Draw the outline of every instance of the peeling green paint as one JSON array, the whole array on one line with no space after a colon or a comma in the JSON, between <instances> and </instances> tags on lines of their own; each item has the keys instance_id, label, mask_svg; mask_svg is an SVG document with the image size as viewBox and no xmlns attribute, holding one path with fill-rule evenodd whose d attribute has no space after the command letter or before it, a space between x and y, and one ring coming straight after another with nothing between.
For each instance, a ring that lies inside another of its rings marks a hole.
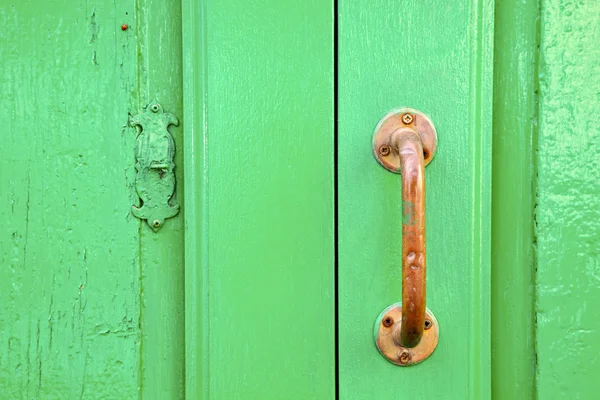
<instances>
[{"instance_id":1,"label":"peeling green paint","mask_svg":"<svg viewBox=\"0 0 600 400\"><path fill-rule=\"evenodd\" d=\"M0 162L0 218L5 226L0 234L0 359L0 399L183 399L184 349L183 320L183 218L171 218L158 236L130 213L131 205L137 204L135 158L136 128L128 125L128 110L142 110L153 97L168 102L168 111L178 116L182 114L181 73L181 26L175 22L182 16L179 1L146 0L66 2L23 1L2 3L0 10L0 44L0 107L3 111L2 155ZM182 151L174 153L178 179L184 178ZM175 143L182 143L181 129L172 129ZM182 185L176 185L178 203L182 204ZM131 29L122 31L121 24L128 24Z\"/></svg>"}]
</instances>

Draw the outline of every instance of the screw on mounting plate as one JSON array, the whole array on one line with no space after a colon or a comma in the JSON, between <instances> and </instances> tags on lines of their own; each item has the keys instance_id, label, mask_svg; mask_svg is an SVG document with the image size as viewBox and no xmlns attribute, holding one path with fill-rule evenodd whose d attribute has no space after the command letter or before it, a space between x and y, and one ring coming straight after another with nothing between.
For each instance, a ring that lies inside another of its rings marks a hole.
<instances>
[{"instance_id":1,"label":"screw on mounting plate","mask_svg":"<svg viewBox=\"0 0 600 400\"><path fill-rule=\"evenodd\" d=\"M403 123L407 125L413 122L413 115L409 113L406 113L402 115L402 119Z\"/></svg>"},{"instance_id":2,"label":"screw on mounting plate","mask_svg":"<svg viewBox=\"0 0 600 400\"><path fill-rule=\"evenodd\" d=\"M392 326L394 323L393 317L387 316L383 318L382 322L383 326L388 327Z\"/></svg>"},{"instance_id":3,"label":"screw on mounting plate","mask_svg":"<svg viewBox=\"0 0 600 400\"><path fill-rule=\"evenodd\" d=\"M379 149L379 152L381 156L385 156L389 155L391 151L390 146L386 145L382 145Z\"/></svg>"},{"instance_id":4,"label":"screw on mounting plate","mask_svg":"<svg viewBox=\"0 0 600 400\"><path fill-rule=\"evenodd\" d=\"M424 328L425 330L429 330L432 326L433 325L431 320L427 319L426 319L424 323Z\"/></svg>"},{"instance_id":5,"label":"screw on mounting plate","mask_svg":"<svg viewBox=\"0 0 600 400\"><path fill-rule=\"evenodd\" d=\"M411 360L411 356L409 352L405 350L400 354L399 361L402 364L406 364L410 362Z\"/></svg>"}]
</instances>

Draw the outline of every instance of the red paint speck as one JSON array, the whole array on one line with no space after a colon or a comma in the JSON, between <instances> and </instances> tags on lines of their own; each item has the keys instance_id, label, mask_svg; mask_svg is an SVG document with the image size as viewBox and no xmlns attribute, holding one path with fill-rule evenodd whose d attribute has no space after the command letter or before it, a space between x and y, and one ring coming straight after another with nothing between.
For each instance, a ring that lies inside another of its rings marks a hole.
<instances>
[{"instance_id":1,"label":"red paint speck","mask_svg":"<svg viewBox=\"0 0 600 400\"><path fill-rule=\"evenodd\" d=\"M123 24L121 27L122 30L125 31L128 29L128 25L127 24Z\"/></svg>"}]
</instances>

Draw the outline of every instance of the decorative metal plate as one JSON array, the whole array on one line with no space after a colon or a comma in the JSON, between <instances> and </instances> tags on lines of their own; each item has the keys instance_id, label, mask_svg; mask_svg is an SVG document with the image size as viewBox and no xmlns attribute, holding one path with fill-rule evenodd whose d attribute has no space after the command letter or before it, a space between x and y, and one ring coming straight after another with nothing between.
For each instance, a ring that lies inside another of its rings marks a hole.
<instances>
[{"instance_id":1,"label":"decorative metal plate","mask_svg":"<svg viewBox=\"0 0 600 400\"><path fill-rule=\"evenodd\" d=\"M136 190L140 200L140 206L133 205L131 210L135 217L146 220L148 224L155 232L162 226L165 219L175 216L179 211L179 206L172 198L175 188L175 166L174 159L175 147L173 138L168 130L170 125L178 126L178 119L172 114L164 112L161 105L154 100L146 107L145 112L131 118L131 124L139 128L136 140Z\"/></svg>"}]
</instances>

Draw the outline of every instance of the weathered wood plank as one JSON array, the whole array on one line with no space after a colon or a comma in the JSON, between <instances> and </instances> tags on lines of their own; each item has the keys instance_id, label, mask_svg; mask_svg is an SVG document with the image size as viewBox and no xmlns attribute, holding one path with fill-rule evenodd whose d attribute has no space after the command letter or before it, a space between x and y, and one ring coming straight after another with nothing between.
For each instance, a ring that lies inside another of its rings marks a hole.
<instances>
[{"instance_id":1,"label":"weathered wood plank","mask_svg":"<svg viewBox=\"0 0 600 400\"><path fill-rule=\"evenodd\" d=\"M0 316L0 398L86 399L137 398L147 383L154 380L165 398L181 398L183 382L183 326L182 305L182 234L175 221L160 232L162 240L143 231L148 228L130 214L131 205L137 203L134 162L135 131L128 126L129 113L135 114L153 96L167 98L177 91L178 52L166 52L172 59L164 61L151 52L153 48L178 49L169 31L178 32L176 27L160 36L161 41L149 42L145 35L161 28L158 23L141 15L153 12L151 3L100 1L73 4L28 0L1 7L0 58L0 106L3 111L3 155L0 159L0 211L5 228L0 237L0 302L2 309ZM156 85L168 74L174 74L173 82ZM173 109L181 108L181 98L173 97ZM179 11L171 6L173 16Z\"/></svg>"},{"instance_id":2,"label":"weathered wood plank","mask_svg":"<svg viewBox=\"0 0 600 400\"><path fill-rule=\"evenodd\" d=\"M132 190L134 137L126 128L130 100L136 87L136 58L134 37L123 32L114 21L127 11L133 12L133 2L116 7L109 1L67 6L29 1L1 8L2 32L1 107L4 111L4 155L1 159L2 205L3 221L7 224L2 237L1 322L2 351L0 387L5 398L106 398L119 391L124 398L136 398L139 381L139 222L128 213L136 193Z\"/></svg>"}]
</instances>

